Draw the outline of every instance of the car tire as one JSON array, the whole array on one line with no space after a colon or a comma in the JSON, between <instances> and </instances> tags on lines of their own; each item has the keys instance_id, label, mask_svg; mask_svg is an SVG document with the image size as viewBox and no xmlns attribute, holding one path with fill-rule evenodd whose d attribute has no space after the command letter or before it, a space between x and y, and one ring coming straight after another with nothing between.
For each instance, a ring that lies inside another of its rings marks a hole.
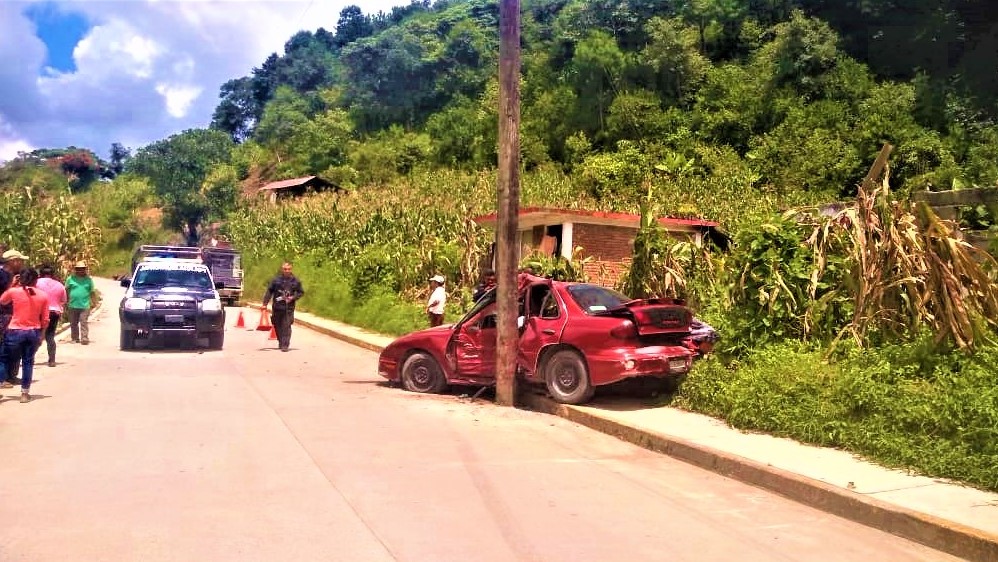
<instances>
[{"instance_id":1,"label":"car tire","mask_svg":"<svg viewBox=\"0 0 998 562\"><path fill-rule=\"evenodd\" d=\"M120 350L131 350L135 348L136 331L132 330L121 329L120 334Z\"/></svg>"},{"instance_id":2,"label":"car tire","mask_svg":"<svg viewBox=\"0 0 998 562\"><path fill-rule=\"evenodd\" d=\"M544 379L548 392L555 401L566 404L581 404L591 400L595 390L591 383L585 361L579 353L571 350L559 350L548 357L544 364Z\"/></svg>"},{"instance_id":3,"label":"car tire","mask_svg":"<svg viewBox=\"0 0 998 562\"><path fill-rule=\"evenodd\" d=\"M440 366L434 358L426 353L418 352L413 354L404 362L401 373L402 386L406 390L419 393L441 393L447 388L447 382Z\"/></svg>"},{"instance_id":4,"label":"car tire","mask_svg":"<svg viewBox=\"0 0 998 562\"><path fill-rule=\"evenodd\" d=\"M209 348L213 350L222 350L224 343L224 330L219 332L214 332L210 333L207 335Z\"/></svg>"}]
</instances>

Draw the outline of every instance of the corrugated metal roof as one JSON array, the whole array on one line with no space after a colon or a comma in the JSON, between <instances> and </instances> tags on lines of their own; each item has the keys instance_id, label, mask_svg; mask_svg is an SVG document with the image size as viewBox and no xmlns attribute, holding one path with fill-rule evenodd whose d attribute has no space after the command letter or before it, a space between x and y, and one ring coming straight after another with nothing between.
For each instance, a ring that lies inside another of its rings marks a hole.
<instances>
[{"instance_id":1,"label":"corrugated metal roof","mask_svg":"<svg viewBox=\"0 0 998 562\"><path fill-rule=\"evenodd\" d=\"M318 177L316 176L308 176L291 179L272 182L260 188L260 190L277 190L285 188L301 186Z\"/></svg>"}]
</instances>

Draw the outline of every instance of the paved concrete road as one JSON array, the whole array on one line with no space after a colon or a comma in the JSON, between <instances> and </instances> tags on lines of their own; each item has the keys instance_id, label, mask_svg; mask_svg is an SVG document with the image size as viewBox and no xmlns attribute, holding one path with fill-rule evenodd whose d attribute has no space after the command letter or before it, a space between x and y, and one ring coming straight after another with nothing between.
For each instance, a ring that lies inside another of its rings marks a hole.
<instances>
[{"instance_id":1,"label":"paved concrete road","mask_svg":"<svg viewBox=\"0 0 998 562\"><path fill-rule=\"evenodd\" d=\"M223 352L118 351L117 289L106 289L111 306L93 321L91 346L62 344L57 368L39 367L34 402L21 405L9 389L0 407L0 560L51 561L387 561L784 561L953 560L946 555L800 505L549 416L497 407L452 396L424 397L381 386L375 373L376 355L300 329L295 331L291 353L278 353L265 333L229 328Z\"/></svg>"}]
</instances>

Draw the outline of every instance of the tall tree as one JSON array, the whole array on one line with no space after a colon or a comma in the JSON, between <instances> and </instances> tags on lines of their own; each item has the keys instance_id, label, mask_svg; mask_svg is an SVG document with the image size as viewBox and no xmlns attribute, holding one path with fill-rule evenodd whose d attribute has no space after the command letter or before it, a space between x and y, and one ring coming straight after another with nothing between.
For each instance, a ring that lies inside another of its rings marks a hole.
<instances>
[{"instance_id":1,"label":"tall tree","mask_svg":"<svg viewBox=\"0 0 998 562\"><path fill-rule=\"evenodd\" d=\"M587 133L595 137L603 131L607 112L618 90L627 66L627 59L612 37L601 31L593 31L576 46L572 67L578 102L577 119Z\"/></svg>"},{"instance_id":2,"label":"tall tree","mask_svg":"<svg viewBox=\"0 0 998 562\"><path fill-rule=\"evenodd\" d=\"M141 148L126 166L126 170L148 178L164 204L166 225L184 232L189 242L197 242L200 223L212 212L211 204L203 191L204 183L215 166L229 161L234 144L229 136L222 131L207 129L191 129Z\"/></svg>"},{"instance_id":3,"label":"tall tree","mask_svg":"<svg viewBox=\"0 0 998 562\"><path fill-rule=\"evenodd\" d=\"M340 48L364 37L367 37L374 33L374 28L369 17L363 14L361 8L356 5L350 5L341 10L336 26L335 39L335 45Z\"/></svg>"},{"instance_id":4,"label":"tall tree","mask_svg":"<svg viewBox=\"0 0 998 562\"><path fill-rule=\"evenodd\" d=\"M241 142L249 138L259 116L258 102L254 94L253 80L250 76L237 79L230 80L223 84L220 91L221 102L216 108L212 117L211 128L223 131L229 134L234 142Z\"/></svg>"}]
</instances>

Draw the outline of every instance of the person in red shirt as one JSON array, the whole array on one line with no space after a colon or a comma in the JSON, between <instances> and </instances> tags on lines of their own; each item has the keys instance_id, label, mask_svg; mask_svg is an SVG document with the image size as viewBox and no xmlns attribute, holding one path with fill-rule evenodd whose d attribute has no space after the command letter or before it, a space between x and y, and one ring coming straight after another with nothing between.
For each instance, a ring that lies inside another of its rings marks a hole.
<instances>
[{"instance_id":1,"label":"person in red shirt","mask_svg":"<svg viewBox=\"0 0 998 562\"><path fill-rule=\"evenodd\" d=\"M20 358L22 363L21 404L31 401L30 388L33 374L34 356L41 342L42 334L47 328L49 321L48 298L45 292L37 288L38 273L36 269L29 268L21 271L18 285L6 290L0 297L0 305L13 305L13 314L3 339L2 353L4 360L0 360L0 380L6 379L8 366L7 358Z\"/></svg>"}]
</instances>

